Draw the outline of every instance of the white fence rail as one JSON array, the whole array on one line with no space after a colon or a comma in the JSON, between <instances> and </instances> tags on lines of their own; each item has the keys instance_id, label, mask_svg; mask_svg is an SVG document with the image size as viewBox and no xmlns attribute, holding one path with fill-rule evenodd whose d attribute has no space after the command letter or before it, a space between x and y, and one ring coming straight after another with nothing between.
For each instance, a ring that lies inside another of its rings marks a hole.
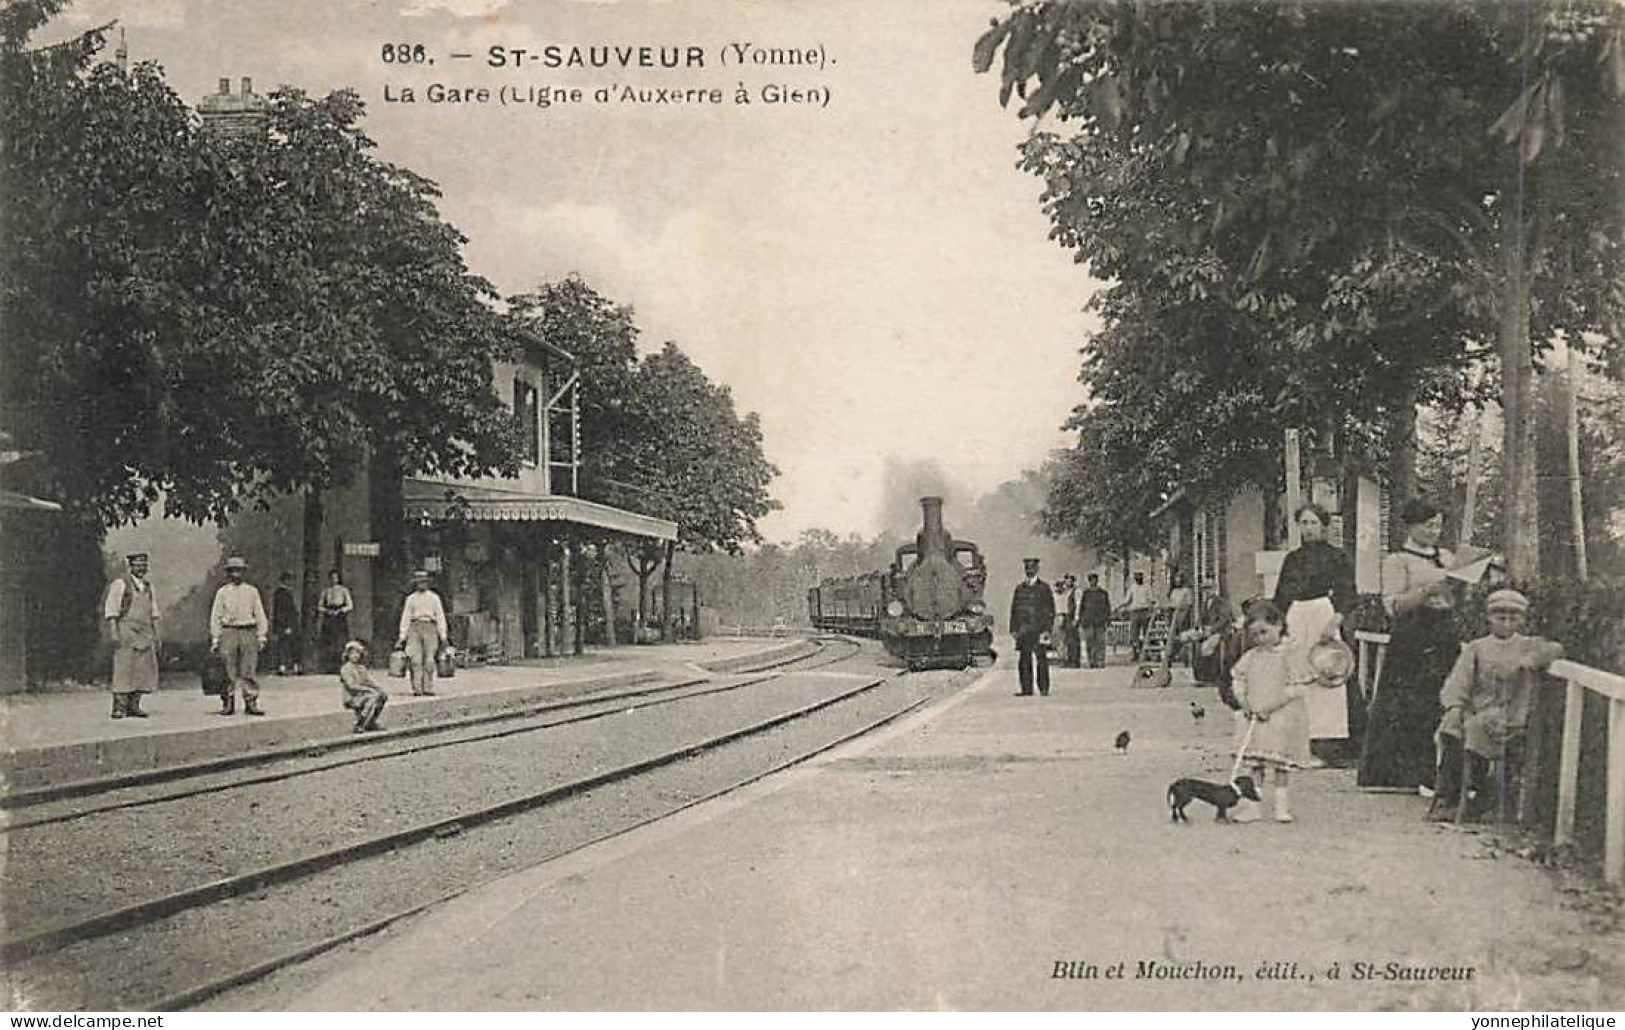
<instances>
[{"instance_id":1,"label":"white fence rail","mask_svg":"<svg viewBox=\"0 0 1625 1030\"><path fill-rule=\"evenodd\" d=\"M1608 699L1605 817L1604 876L1608 882L1618 883L1625 879L1625 677L1561 659L1550 667L1551 674L1566 681L1566 702L1559 770L1559 789L1554 842L1561 844L1573 841L1581 739L1581 722L1585 690L1593 691Z\"/></svg>"}]
</instances>

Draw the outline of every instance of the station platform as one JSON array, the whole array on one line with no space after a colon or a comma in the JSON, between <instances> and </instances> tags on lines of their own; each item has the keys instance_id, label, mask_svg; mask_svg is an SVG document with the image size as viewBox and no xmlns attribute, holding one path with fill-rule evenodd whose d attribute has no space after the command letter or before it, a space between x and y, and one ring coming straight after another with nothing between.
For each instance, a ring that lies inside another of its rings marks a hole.
<instances>
[{"instance_id":1,"label":"station platform","mask_svg":"<svg viewBox=\"0 0 1625 1030\"><path fill-rule=\"evenodd\" d=\"M234 716L221 716L219 700L202 694L196 674L165 676L158 690L142 700L149 719L110 719L111 696L105 689L0 696L0 780L7 795L51 789L64 784L237 755L308 746L351 735L354 714L341 707L342 691L335 674L259 676L261 717L247 716L240 703ZM798 638L735 637L689 643L644 645L593 650L580 657L528 660L458 669L453 678L437 678L435 696L413 696L407 681L374 670L374 678L391 697L382 723L397 727L445 721L582 693L654 682L664 677L699 678L796 654L812 645Z\"/></svg>"},{"instance_id":2,"label":"station platform","mask_svg":"<svg viewBox=\"0 0 1625 1030\"><path fill-rule=\"evenodd\" d=\"M1421 797L1357 790L1351 770L1323 769L1295 774L1292 824L1217 825L1208 806L1194 802L1189 825L1171 824L1164 791L1175 777L1226 778L1233 721L1210 689L1136 689L1132 666L1055 671L1051 697L1014 697L1014 674L1005 662L965 690L891 727L751 787L486 886L389 930L215 1001L210 1007L288 1010L1411 1010L1458 1009L1613 1010L1625 1005L1621 936L1586 928L1551 873L1500 849L1483 829L1427 824ZM1113 746L1121 730L1132 734L1126 754Z\"/></svg>"}]
</instances>

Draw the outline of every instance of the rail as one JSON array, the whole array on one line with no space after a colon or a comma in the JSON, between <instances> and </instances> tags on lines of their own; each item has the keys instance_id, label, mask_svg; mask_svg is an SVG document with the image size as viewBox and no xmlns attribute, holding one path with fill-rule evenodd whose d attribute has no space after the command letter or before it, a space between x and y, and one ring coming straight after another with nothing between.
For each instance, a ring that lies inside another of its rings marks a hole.
<instances>
[{"instance_id":1,"label":"rail","mask_svg":"<svg viewBox=\"0 0 1625 1030\"><path fill-rule=\"evenodd\" d=\"M1566 681L1566 700L1559 768L1558 802L1554 842L1561 845L1572 842L1574 835L1581 738L1581 717L1586 689L1608 698L1607 755L1604 842L1604 879L1613 884L1625 879L1625 677L1567 660L1559 660L1550 667L1550 674Z\"/></svg>"},{"instance_id":2,"label":"rail","mask_svg":"<svg viewBox=\"0 0 1625 1030\"><path fill-rule=\"evenodd\" d=\"M1625 882L1625 677L1565 659L1552 664L1547 672L1565 683L1565 699L1557 789L1557 806L1553 842L1559 845L1572 844L1575 832L1585 691L1593 691L1608 700L1603 876L1608 883ZM1379 688L1390 634L1357 630L1359 685L1368 705Z\"/></svg>"}]
</instances>

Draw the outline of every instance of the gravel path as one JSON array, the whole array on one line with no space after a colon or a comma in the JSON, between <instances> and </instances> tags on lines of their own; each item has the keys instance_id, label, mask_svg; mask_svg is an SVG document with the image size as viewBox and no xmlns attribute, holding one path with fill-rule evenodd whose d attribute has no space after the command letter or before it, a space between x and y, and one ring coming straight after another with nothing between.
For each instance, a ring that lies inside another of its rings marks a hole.
<instances>
[{"instance_id":1,"label":"gravel path","mask_svg":"<svg viewBox=\"0 0 1625 1030\"><path fill-rule=\"evenodd\" d=\"M138 1007L222 974L453 891L527 866L644 821L762 771L922 697L948 692L967 677L934 673L907 677L764 735L572 798L535 812L397 851L254 895L183 913L136 931L74 945L12 969L8 991L16 1007ZM7 861L8 898L19 898L11 883L29 882L35 911L52 911L52 897L108 898L105 869L133 853L123 837L138 834L141 863L125 903L217 875L228 875L325 842L338 843L342 833L367 836L447 813L670 749L861 685L851 676L793 675L700 703L694 702L548 732L546 747L517 745L463 755L460 749L444 749L449 761L379 770L394 759L348 769L350 783L292 794L271 784L254 798L177 821L175 814L137 808L131 825L81 842L100 851L92 862L79 850L36 848L28 882ZM132 961L129 949L139 948L143 960Z\"/></svg>"}]
</instances>

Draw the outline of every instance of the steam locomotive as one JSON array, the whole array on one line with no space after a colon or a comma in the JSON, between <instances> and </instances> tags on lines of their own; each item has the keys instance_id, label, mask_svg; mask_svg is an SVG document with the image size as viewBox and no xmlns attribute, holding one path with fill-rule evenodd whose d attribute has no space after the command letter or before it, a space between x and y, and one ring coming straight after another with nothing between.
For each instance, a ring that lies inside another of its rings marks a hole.
<instances>
[{"instance_id":1,"label":"steam locomotive","mask_svg":"<svg viewBox=\"0 0 1625 1030\"><path fill-rule=\"evenodd\" d=\"M899 547L890 568L851 577L826 579L808 592L810 622L818 629L880 639L889 653L913 669L936 667L964 668L980 657L992 658L993 619L987 612L984 597L986 570L984 559L974 542L954 539L944 528L941 497L922 497L923 525L914 543Z\"/></svg>"}]
</instances>

